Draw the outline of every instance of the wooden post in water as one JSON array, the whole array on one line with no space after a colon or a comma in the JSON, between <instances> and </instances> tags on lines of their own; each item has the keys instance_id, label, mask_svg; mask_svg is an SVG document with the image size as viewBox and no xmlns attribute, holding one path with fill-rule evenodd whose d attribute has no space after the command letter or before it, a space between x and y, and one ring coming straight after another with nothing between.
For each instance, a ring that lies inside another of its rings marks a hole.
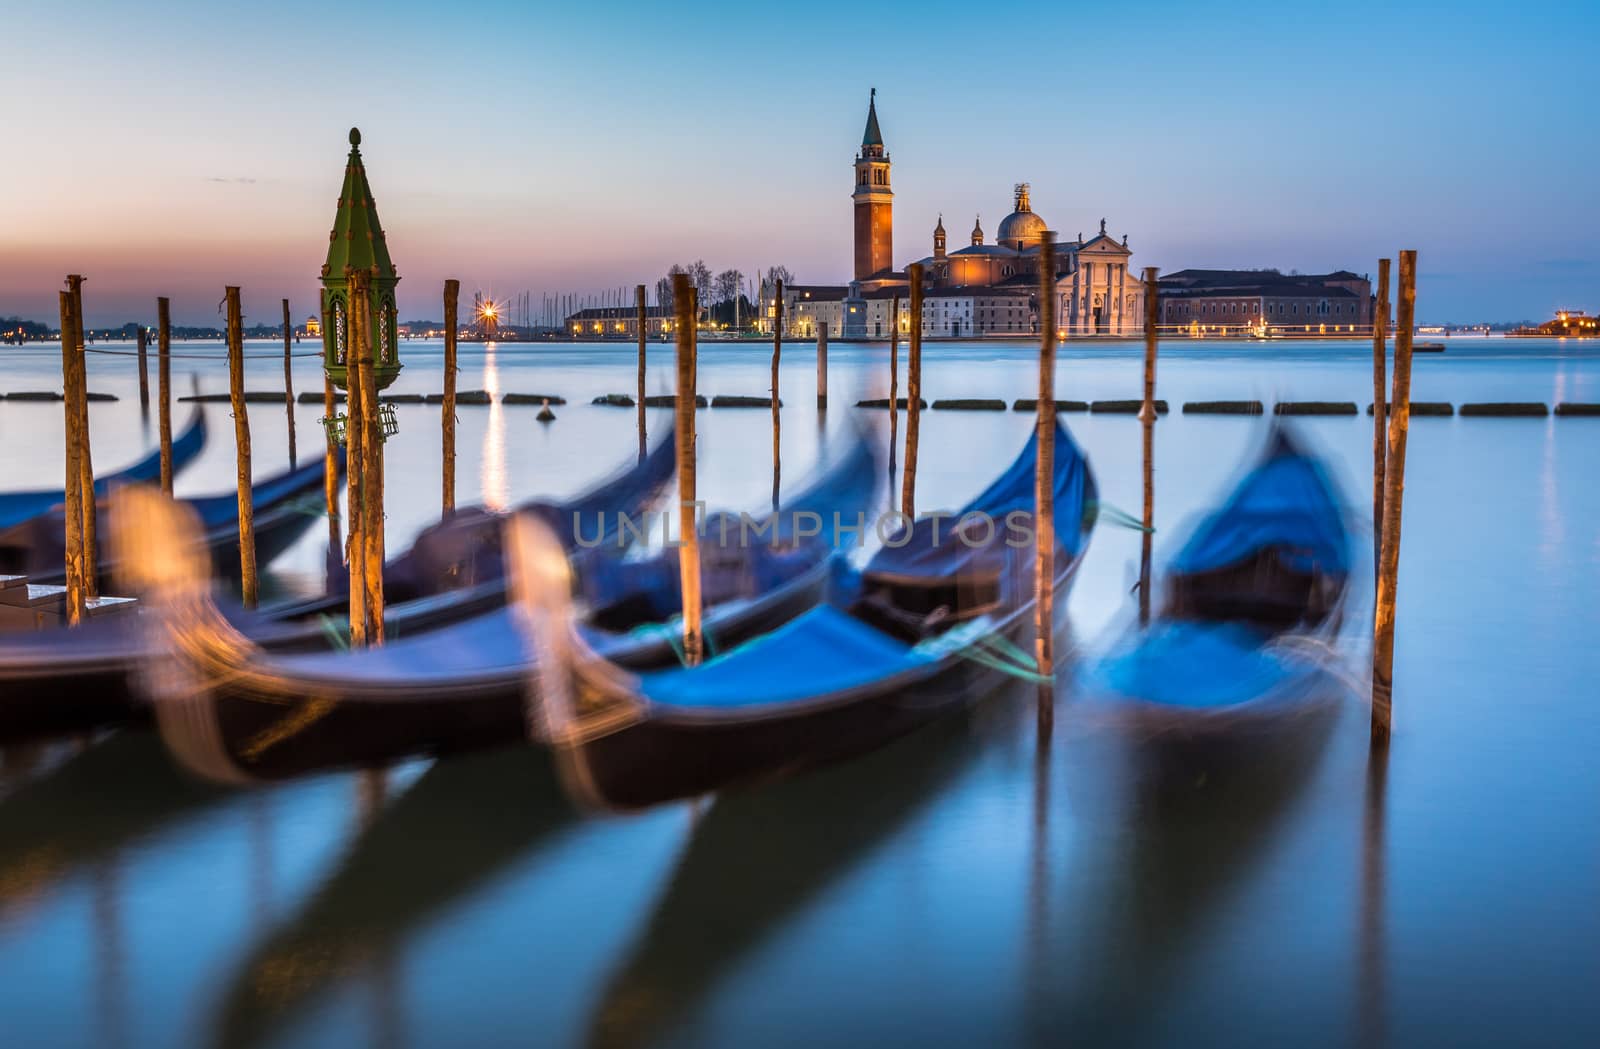
<instances>
[{"instance_id":1,"label":"wooden post in water","mask_svg":"<svg viewBox=\"0 0 1600 1049\"><path fill-rule=\"evenodd\" d=\"M136 330L136 338L140 404L142 413L147 417L149 402L148 368L147 357L148 335L145 325L139 324Z\"/></svg>"},{"instance_id":2,"label":"wooden post in water","mask_svg":"<svg viewBox=\"0 0 1600 1049\"><path fill-rule=\"evenodd\" d=\"M898 349L899 297L896 293L892 298L892 316L889 364L889 444L888 465L890 484L889 498L891 511L895 510L897 498L893 483L898 449Z\"/></svg>"},{"instance_id":3,"label":"wooden post in water","mask_svg":"<svg viewBox=\"0 0 1600 1049\"><path fill-rule=\"evenodd\" d=\"M233 412L236 441L238 531L241 572L241 597L246 608L256 608L258 601L258 584L253 522L251 443L248 416L244 398L244 361L240 288L228 285L225 290L227 317L227 346L229 369L231 407Z\"/></svg>"},{"instance_id":4,"label":"wooden post in water","mask_svg":"<svg viewBox=\"0 0 1600 1049\"><path fill-rule=\"evenodd\" d=\"M85 604L83 546L83 510L80 480L82 445L76 408L74 353L77 342L75 301L68 290L59 292L64 399L64 433L65 455L64 491L65 513L65 549L64 570L67 590L66 607L69 625L78 625L85 617Z\"/></svg>"},{"instance_id":5,"label":"wooden post in water","mask_svg":"<svg viewBox=\"0 0 1600 1049\"><path fill-rule=\"evenodd\" d=\"M638 459L643 462L647 454L646 411L645 401L646 393L646 368L647 310L645 285L638 284L635 291L637 327L636 410L638 437Z\"/></svg>"},{"instance_id":6,"label":"wooden post in water","mask_svg":"<svg viewBox=\"0 0 1600 1049\"><path fill-rule=\"evenodd\" d=\"M819 410L826 410L828 398L828 331L827 324L824 320L818 324L817 333L817 406Z\"/></svg>"},{"instance_id":7,"label":"wooden post in water","mask_svg":"<svg viewBox=\"0 0 1600 1049\"><path fill-rule=\"evenodd\" d=\"M158 428L160 452L160 483L162 492L170 498L173 493L170 369L171 338L170 325L170 300L165 297L158 297L158 340L157 344L158 364Z\"/></svg>"},{"instance_id":8,"label":"wooden post in water","mask_svg":"<svg viewBox=\"0 0 1600 1049\"><path fill-rule=\"evenodd\" d=\"M325 508L329 531L328 564L332 565L337 552L340 548L340 528L337 497L338 489L337 462L337 451L333 435L328 422L323 423L325 440L324 455L324 486ZM330 375L324 368L323 419L332 421L336 416L335 389ZM322 331L327 332L334 330L330 327L331 315L325 304L321 311Z\"/></svg>"},{"instance_id":9,"label":"wooden post in water","mask_svg":"<svg viewBox=\"0 0 1600 1049\"><path fill-rule=\"evenodd\" d=\"M1377 299L1373 319L1373 406L1374 426L1373 445L1374 465L1373 484L1374 570L1375 586L1381 560L1387 435L1386 426L1388 416L1386 382L1386 344L1389 303L1390 269L1391 259L1379 259Z\"/></svg>"},{"instance_id":10,"label":"wooden post in water","mask_svg":"<svg viewBox=\"0 0 1600 1049\"><path fill-rule=\"evenodd\" d=\"M292 357L291 346L293 332L288 299L282 299L284 356L285 395L289 457L291 469L297 466L297 454L295 420L295 403L292 379Z\"/></svg>"},{"instance_id":11,"label":"wooden post in water","mask_svg":"<svg viewBox=\"0 0 1600 1049\"><path fill-rule=\"evenodd\" d=\"M1410 411L1409 403L1415 304L1416 250L1400 252L1391 420L1389 424L1382 530L1382 541L1374 624L1371 739L1373 746L1386 747L1391 733L1395 616L1400 547L1405 463Z\"/></svg>"},{"instance_id":12,"label":"wooden post in water","mask_svg":"<svg viewBox=\"0 0 1600 1049\"><path fill-rule=\"evenodd\" d=\"M775 305L773 335L773 347L771 359L771 383L770 387L773 440L773 477L771 503L774 511L778 510L781 466L780 459L779 376L783 327L783 281L775 278L774 287Z\"/></svg>"},{"instance_id":13,"label":"wooden post in water","mask_svg":"<svg viewBox=\"0 0 1600 1049\"><path fill-rule=\"evenodd\" d=\"M900 511L909 518L915 519L915 479L917 464L920 416L921 350L923 291L922 287L923 267L919 262L909 266L910 298L910 327L908 335L908 371L906 445L904 460Z\"/></svg>"},{"instance_id":14,"label":"wooden post in water","mask_svg":"<svg viewBox=\"0 0 1600 1049\"><path fill-rule=\"evenodd\" d=\"M444 358L444 387L442 412L443 452L443 477L442 516L449 517L455 508L456 445L457 328L458 317L459 279L447 279L444 290L445 337Z\"/></svg>"},{"instance_id":15,"label":"wooden post in water","mask_svg":"<svg viewBox=\"0 0 1600 1049\"><path fill-rule=\"evenodd\" d=\"M676 444L681 545L678 551L682 605L684 658L687 665L698 665L702 659L703 646L701 634L701 580L696 513L696 422L697 366L694 335L696 307L693 288L687 274L674 274L672 279L677 359L677 385L675 401Z\"/></svg>"},{"instance_id":16,"label":"wooden post in water","mask_svg":"<svg viewBox=\"0 0 1600 1049\"><path fill-rule=\"evenodd\" d=\"M68 282L73 305L74 325L74 351L72 356L76 397L75 409L79 439L79 467L78 476L82 513L83 592L86 602L98 599L97 495L95 491L91 436L87 406L86 350L84 339L84 315L81 289L84 278L80 275L69 275Z\"/></svg>"},{"instance_id":17,"label":"wooden post in water","mask_svg":"<svg viewBox=\"0 0 1600 1049\"><path fill-rule=\"evenodd\" d=\"M1141 626L1149 624L1151 610L1151 576L1153 525L1153 442L1156 417L1155 402L1155 379L1158 347L1159 298L1158 267L1144 267L1145 323L1144 391L1140 414L1142 428L1143 504L1139 593L1139 614Z\"/></svg>"},{"instance_id":18,"label":"wooden post in water","mask_svg":"<svg viewBox=\"0 0 1600 1049\"><path fill-rule=\"evenodd\" d=\"M375 372L370 284L370 276L365 270L354 270L349 278L352 348L359 373L360 399L362 520L360 549L351 552L363 560L366 643L379 646L384 640L384 606L383 573L384 560L383 439Z\"/></svg>"},{"instance_id":19,"label":"wooden post in water","mask_svg":"<svg viewBox=\"0 0 1600 1049\"><path fill-rule=\"evenodd\" d=\"M1055 381L1056 351L1054 233L1045 230L1039 246L1040 289L1039 294L1040 335L1039 382L1036 427L1035 531L1036 535L1035 594L1035 654L1038 674L1042 677L1037 694L1037 728L1040 741L1047 739L1053 730L1054 699L1053 674L1055 552L1054 491L1054 455L1056 426ZM913 315L920 317L920 271L913 278ZM912 402L908 401L908 412L912 410Z\"/></svg>"},{"instance_id":20,"label":"wooden post in water","mask_svg":"<svg viewBox=\"0 0 1600 1049\"><path fill-rule=\"evenodd\" d=\"M361 310L350 308L347 312L347 327L345 351L346 379L345 446L347 483L346 490L345 561L349 578L349 634L352 647L366 646L368 637L367 603L363 531L365 525L362 450L364 443L360 390L362 377L358 361L356 327L360 320Z\"/></svg>"}]
</instances>

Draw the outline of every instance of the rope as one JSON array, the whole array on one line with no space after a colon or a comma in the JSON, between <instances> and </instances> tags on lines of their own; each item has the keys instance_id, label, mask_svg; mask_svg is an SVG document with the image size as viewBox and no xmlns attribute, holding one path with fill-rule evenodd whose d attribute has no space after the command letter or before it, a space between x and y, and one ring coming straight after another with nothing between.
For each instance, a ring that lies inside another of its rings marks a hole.
<instances>
[{"instance_id":1,"label":"rope","mask_svg":"<svg viewBox=\"0 0 1600 1049\"><path fill-rule=\"evenodd\" d=\"M683 644L682 618L680 614L662 622L640 624L628 632L630 637L645 638L656 636L662 637L671 647L681 666L688 667L686 654ZM702 643L707 658L713 658L718 654L710 636L702 632Z\"/></svg>"},{"instance_id":2,"label":"rope","mask_svg":"<svg viewBox=\"0 0 1600 1049\"><path fill-rule=\"evenodd\" d=\"M1153 526L1147 529L1143 524L1142 519L1126 512L1102 500L1095 504L1099 516L1109 523L1143 533L1148 532L1153 534L1157 531Z\"/></svg>"},{"instance_id":3,"label":"rope","mask_svg":"<svg viewBox=\"0 0 1600 1049\"><path fill-rule=\"evenodd\" d=\"M326 614L319 614L318 621L334 649L340 652L348 652L350 648L348 636L335 620Z\"/></svg>"}]
</instances>

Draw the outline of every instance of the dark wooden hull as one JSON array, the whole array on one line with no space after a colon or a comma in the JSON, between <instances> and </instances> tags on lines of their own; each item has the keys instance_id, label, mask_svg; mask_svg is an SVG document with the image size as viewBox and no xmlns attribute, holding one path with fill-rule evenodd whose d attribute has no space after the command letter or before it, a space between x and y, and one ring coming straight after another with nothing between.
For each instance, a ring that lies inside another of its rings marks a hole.
<instances>
[{"instance_id":1,"label":"dark wooden hull","mask_svg":"<svg viewBox=\"0 0 1600 1049\"><path fill-rule=\"evenodd\" d=\"M1293 765L1313 759L1329 738L1348 688L1332 674L1320 674L1291 697L1268 704L1245 704L1235 710L1220 712L1176 711L1151 704L1134 704L1117 718L1118 742L1126 763L1125 771L1135 792L1146 797L1210 788L1232 780L1258 776L1281 764Z\"/></svg>"},{"instance_id":2,"label":"dark wooden hull","mask_svg":"<svg viewBox=\"0 0 1600 1049\"><path fill-rule=\"evenodd\" d=\"M787 777L871 751L980 700L1015 679L1004 672L959 656L949 656L925 666L819 702L760 715L699 717L654 706L642 721L562 750L563 774L568 787L582 803L602 808L631 809ZM1000 631L1015 644L1030 645L1034 629L1032 602L1008 616ZM1056 583L1055 626L1058 635L1066 622L1065 598L1080 562L1075 561Z\"/></svg>"},{"instance_id":3,"label":"dark wooden hull","mask_svg":"<svg viewBox=\"0 0 1600 1049\"><path fill-rule=\"evenodd\" d=\"M314 679L282 680L274 695L229 685L193 697L161 701L156 712L164 737L178 756L203 774L226 780L275 780L338 767L375 767L418 756L471 752L528 740L527 705L531 690L537 688L536 667L530 662L513 670L458 680L426 680L403 687L365 688ZM795 583L732 615L707 619L707 636L716 647L729 647L777 628L819 601L828 582L825 562ZM631 639L616 659L632 669L672 666L678 658L671 642L658 634Z\"/></svg>"}]
</instances>

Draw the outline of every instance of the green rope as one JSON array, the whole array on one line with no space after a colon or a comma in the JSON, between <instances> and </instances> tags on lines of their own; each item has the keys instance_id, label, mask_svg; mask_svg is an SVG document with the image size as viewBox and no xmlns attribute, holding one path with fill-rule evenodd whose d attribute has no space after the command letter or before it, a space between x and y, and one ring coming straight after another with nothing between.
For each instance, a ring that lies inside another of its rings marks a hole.
<instances>
[{"instance_id":1,"label":"green rope","mask_svg":"<svg viewBox=\"0 0 1600 1049\"><path fill-rule=\"evenodd\" d=\"M646 638L659 636L665 640L672 649L681 666L688 666L686 654L683 644L683 631L681 614L662 622L640 624L628 632L630 637ZM702 630L702 641L706 658L713 658L718 654L710 636Z\"/></svg>"},{"instance_id":2,"label":"green rope","mask_svg":"<svg viewBox=\"0 0 1600 1049\"><path fill-rule=\"evenodd\" d=\"M1052 679L1039 673L1035 670L1020 666L994 654L984 647L981 640L967 647L953 649L952 654L1018 679L1038 684L1049 684Z\"/></svg>"},{"instance_id":3,"label":"green rope","mask_svg":"<svg viewBox=\"0 0 1600 1049\"><path fill-rule=\"evenodd\" d=\"M1109 523L1143 533L1148 532L1153 534L1156 530L1153 526L1147 529L1143 524L1142 519L1126 512L1104 501L1099 501L1096 505L1098 513Z\"/></svg>"},{"instance_id":4,"label":"green rope","mask_svg":"<svg viewBox=\"0 0 1600 1049\"><path fill-rule=\"evenodd\" d=\"M350 648L348 636L338 623L326 614L319 614L318 621L333 647L340 652L348 652Z\"/></svg>"}]
</instances>

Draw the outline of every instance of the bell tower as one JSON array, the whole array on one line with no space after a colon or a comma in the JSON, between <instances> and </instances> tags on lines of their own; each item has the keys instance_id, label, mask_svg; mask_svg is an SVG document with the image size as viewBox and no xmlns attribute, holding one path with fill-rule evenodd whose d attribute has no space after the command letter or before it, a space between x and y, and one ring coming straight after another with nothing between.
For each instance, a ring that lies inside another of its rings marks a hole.
<instances>
[{"instance_id":1,"label":"bell tower","mask_svg":"<svg viewBox=\"0 0 1600 1049\"><path fill-rule=\"evenodd\" d=\"M854 274L856 280L868 280L880 272L892 270L892 192L890 188L890 159L885 149L875 109L875 87L869 99L869 110L860 152L855 160L855 184L852 196L854 204Z\"/></svg>"}]
</instances>

